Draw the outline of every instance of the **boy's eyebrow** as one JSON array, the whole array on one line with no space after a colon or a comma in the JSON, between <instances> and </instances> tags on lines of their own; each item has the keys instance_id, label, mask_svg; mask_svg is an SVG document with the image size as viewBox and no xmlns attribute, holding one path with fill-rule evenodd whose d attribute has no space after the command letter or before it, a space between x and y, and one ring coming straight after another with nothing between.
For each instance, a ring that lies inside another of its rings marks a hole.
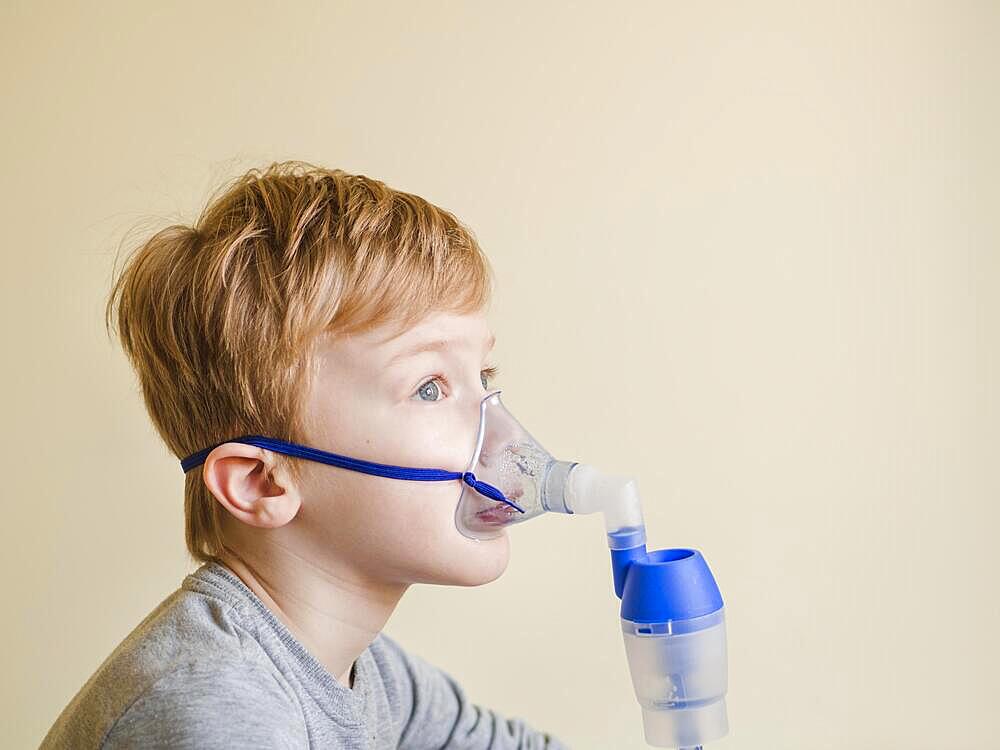
<instances>
[{"instance_id":1,"label":"boy's eyebrow","mask_svg":"<svg viewBox=\"0 0 1000 750\"><path fill-rule=\"evenodd\" d=\"M438 351L453 346L457 340L433 340L422 342L413 347L398 353L390 359L387 365L391 365L399 361L416 355L426 351ZM485 351L491 350L495 344L496 340L496 336L492 334L488 342Z\"/></svg>"}]
</instances>

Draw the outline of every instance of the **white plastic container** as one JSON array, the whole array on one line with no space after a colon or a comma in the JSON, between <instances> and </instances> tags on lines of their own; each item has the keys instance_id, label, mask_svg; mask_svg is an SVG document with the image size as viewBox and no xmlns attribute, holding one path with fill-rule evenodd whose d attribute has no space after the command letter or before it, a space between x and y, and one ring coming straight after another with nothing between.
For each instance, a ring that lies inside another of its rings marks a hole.
<instances>
[{"instance_id":1,"label":"white plastic container","mask_svg":"<svg viewBox=\"0 0 1000 750\"><path fill-rule=\"evenodd\" d=\"M659 747L689 748L722 738L729 732L725 699L728 683L724 609L700 617L656 623L640 623L621 618L624 643L633 685L641 708L646 742Z\"/></svg>"}]
</instances>

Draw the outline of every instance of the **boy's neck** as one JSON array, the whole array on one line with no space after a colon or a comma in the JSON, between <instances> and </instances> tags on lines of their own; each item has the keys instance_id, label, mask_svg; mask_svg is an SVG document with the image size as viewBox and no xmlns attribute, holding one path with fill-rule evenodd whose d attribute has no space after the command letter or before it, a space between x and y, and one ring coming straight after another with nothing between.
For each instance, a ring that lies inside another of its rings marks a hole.
<instances>
[{"instance_id":1,"label":"boy's neck","mask_svg":"<svg viewBox=\"0 0 1000 750\"><path fill-rule=\"evenodd\" d=\"M232 552L220 556L224 564L241 579L338 682L353 690L353 667L356 660L382 629L409 585L361 582L354 571L322 569L310 564L301 557L290 555L281 547L268 549L266 555L254 556Z\"/></svg>"}]
</instances>

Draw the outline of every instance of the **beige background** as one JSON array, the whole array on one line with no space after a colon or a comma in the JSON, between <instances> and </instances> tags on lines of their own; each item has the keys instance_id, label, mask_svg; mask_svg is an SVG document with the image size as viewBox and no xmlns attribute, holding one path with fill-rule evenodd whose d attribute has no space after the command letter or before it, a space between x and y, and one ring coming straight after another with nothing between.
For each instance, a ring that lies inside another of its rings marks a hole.
<instances>
[{"instance_id":1,"label":"beige background","mask_svg":"<svg viewBox=\"0 0 1000 750\"><path fill-rule=\"evenodd\" d=\"M128 230L193 218L211 189L240 170L276 159L302 158L374 176L453 210L473 228L498 271L493 316L505 403L554 454L638 477L652 548L692 545L702 550L720 582L728 611L731 735L716 748L997 748L998 602L1000 246L997 3L738 4L360 3L4 3L0 25L3 120L3 469L5 489L0 558L4 596L1 719L4 747L35 747L66 703L111 650L191 570L182 543L182 474L149 425L132 373L101 321L115 251ZM548 515L512 530L512 563L502 579L481 589L414 587L386 631L458 678L476 702L550 730L578 749L646 748L625 659L601 518Z\"/></svg>"}]
</instances>

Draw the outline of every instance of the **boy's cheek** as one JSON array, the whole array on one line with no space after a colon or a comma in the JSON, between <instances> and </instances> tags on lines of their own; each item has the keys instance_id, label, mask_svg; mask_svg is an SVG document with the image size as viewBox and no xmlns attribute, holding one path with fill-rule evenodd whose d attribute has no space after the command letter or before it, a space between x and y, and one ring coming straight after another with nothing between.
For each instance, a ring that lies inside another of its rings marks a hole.
<instances>
[{"instance_id":1,"label":"boy's cheek","mask_svg":"<svg viewBox=\"0 0 1000 750\"><path fill-rule=\"evenodd\" d=\"M327 533L336 536L343 534L353 536L359 533L366 538L381 537L398 540L417 527L440 528L455 524L453 519L463 488L461 479L438 481L403 480L366 474L333 467L325 467L330 474L317 477L306 486L307 497L305 502L310 508L308 515L311 522L321 524Z\"/></svg>"},{"instance_id":2,"label":"boy's cheek","mask_svg":"<svg viewBox=\"0 0 1000 750\"><path fill-rule=\"evenodd\" d=\"M370 384L353 383L337 390L321 389L310 400L311 418L318 424L316 448L374 462L407 467L465 471L472 459L480 426L480 401L478 397L463 398L453 397L446 403L402 403ZM351 393L350 398L344 398L344 393Z\"/></svg>"},{"instance_id":3,"label":"boy's cheek","mask_svg":"<svg viewBox=\"0 0 1000 750\"><path fill-rule=\"evenodd\" d=\"M454 516L462 490L461 480L433 482L406 481L353 473L331 469L343 475L324 490L338 493L333 502L314 504L315 512L309 515L310 532L323 554L347 559L388 580L466 585L478 585L497 578L506 566L509 553L504 539L493 540L486 544L474 542L461 535L455 525Z\"/></svg>"},{"instance_id":4,"label":"boy's cheek","mask_svg":"<svg viewBox=\"0 0 1000 750\"><path fill-rule=\"evenodd\" d=\"M478 431L478 423L472 426L455 419L428 419L418 422L406 424L383 425L377 432L386 437L377 443L373 441L368 447L372 455L380 456L375 461L404 467L441 469L451 471L465 471L471 461L475 448Z\"/></svg>"}]
</instances>

